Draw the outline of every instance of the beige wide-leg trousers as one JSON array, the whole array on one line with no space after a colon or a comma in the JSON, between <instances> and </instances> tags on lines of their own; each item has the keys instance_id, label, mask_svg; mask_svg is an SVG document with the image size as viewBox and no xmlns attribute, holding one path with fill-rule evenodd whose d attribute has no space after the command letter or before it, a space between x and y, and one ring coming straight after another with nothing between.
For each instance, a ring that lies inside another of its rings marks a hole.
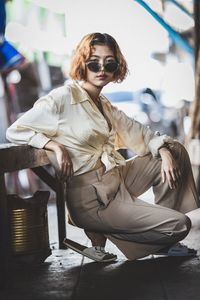
<instances>
[{"instance_id":1,"label":"beige wide-leg trousers","mask_svg":"<svg viewBox=\"0 0 200 300\"><path fill-rule=\"evenodd\" d=\"M184 147L176 141L170 148L171 152L179 164L182 176L178 188L175 190L170 189L167 182L162 183L161 174L161 159L153 158L151 154L141 157L136 157L127 161L127 166L117 167L104 174L103 168L74 177L68 186L67 201L67 206L73 222L78 226L92 232L99 232L105 234L124 254L129 259L136 259L155 252L163 247L171 245L184 238L189 232L191 225L189 218L183 214L199 207L198 199L188 155ZM155 197L155 205L149 204L137 198L150 188L152 186Z\"/></svg>"}]
</instances>

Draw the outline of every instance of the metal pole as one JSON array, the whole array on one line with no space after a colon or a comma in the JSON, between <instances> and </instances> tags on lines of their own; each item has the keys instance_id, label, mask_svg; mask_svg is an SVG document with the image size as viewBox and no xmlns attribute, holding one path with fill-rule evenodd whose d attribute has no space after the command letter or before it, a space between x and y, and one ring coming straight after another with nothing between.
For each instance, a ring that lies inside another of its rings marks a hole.
<instances>
[{"instance_id":1,"label":"metal pole","mask_svg":"<svg viewBox=\"0 0 200 300\"><path fill-rule=\"evenodd\" d=\"M195 51L195 66L197 66L198 55L200 43L200 1L198 0L194 0L194 22L195 20L194 35Z\"/></svg>"},{"instance_id":2,"label":"metal pole","mask_svg":"<svg viewBox=\"0 0 200 300\"><path fill-rule=\"evenodd\" d=\"M191 47L189 43L176 31L168 24L153 10L151 8L147 3L142 0L135 0L135 2L136 2L142 6L147 12L151 14L154 19L168 32L172 40L179 45L179 46L190 54L193 55L194 53L193 47ZM199 0L195 0L197 1Z\"/></svg>"}]
</instances>

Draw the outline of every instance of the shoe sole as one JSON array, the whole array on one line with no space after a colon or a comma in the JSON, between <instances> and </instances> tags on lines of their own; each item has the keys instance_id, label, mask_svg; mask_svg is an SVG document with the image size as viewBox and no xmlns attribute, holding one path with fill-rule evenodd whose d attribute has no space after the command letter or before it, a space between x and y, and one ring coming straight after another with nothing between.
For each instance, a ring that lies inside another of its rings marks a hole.
<instances>
[{"instance_id":1,"label":"shoe sole","mask_svg":"<svg viewBox=\"0 0 200 300\"><path fill-rule=\"evenodd\" d=\"M82 254L82 255L87 257L95 261L102 263L107 262L111 262L116 260L117 258L118 257L114 258L106 259L102 260L98 260L97 258L84 252L85 249L88 249L88 247L82 245L69 239L64 238L66 239L63 240L63 244L69 248L80 254Z\"/></svg>"},{"instance_id":2,"label":"shoe sole","mask_svg":"<svg viewBox=\"0 0 200 300\"><path fill-rule=\"evenodd\" d=\"M197 255L197 253L184 253L186 254L182 253L174 252L172 254L172 252L170 253L155 253L153 254L157 256L161 256L176 257L196 257Z\"/></svg>"}]
</instances>

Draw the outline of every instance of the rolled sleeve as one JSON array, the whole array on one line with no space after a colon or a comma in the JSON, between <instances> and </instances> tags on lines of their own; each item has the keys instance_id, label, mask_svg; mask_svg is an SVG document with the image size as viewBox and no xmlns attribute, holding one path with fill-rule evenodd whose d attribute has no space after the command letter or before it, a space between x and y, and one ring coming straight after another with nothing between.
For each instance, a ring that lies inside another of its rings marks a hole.
<instances>
[{"instance_id":1,"label":"rolled sleeve","mask_svg":"<svg viewBox=\"0 0 200 300\"><path fill-rule=\"evenodd\" d=\"M57 111L57 104L54 99L51 95L47 95L47 96L40 98L35 104L33 108L26 112L18 119L7 129L6 136L8 140L14 143L19 144L28 144L34 147L39 148L43 148L46 143L53 137L57 134L59 115Z\"/></svg>"},{"instance_id":2,"label":"rolled sleeve","mask_svg":"<svg viewBox=\"0 0 200 300\"><path fill-rule=\"evenodd\" d=\"M51 139L46 136L45 135L41 133L38 133L36 134L32 137L28 143L31 146L38 148L43 148Z\"/></svg>"},{"instance_id":3,"label":"rolled sleeve","mask_svg":"<svg viewBox=\"0 0 200 300\"><path fill-rule=\"evenodd\" d=\"M154 157L160 157L159 153L159 149L163 146L166 145L167 147L167 144L172 143L175 141L170 137L166 135L160 135L162 136L153 135L155 136L151 139L150 140L148 146L150 151Z\"/></svg>"}]
</instances>

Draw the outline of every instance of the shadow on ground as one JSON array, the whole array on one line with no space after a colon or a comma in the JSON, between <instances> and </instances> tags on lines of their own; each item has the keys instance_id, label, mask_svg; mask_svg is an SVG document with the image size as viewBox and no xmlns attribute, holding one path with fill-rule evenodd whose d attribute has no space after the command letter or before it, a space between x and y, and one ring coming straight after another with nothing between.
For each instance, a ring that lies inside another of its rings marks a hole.
<instances>
[{"instance_id":1,"label":"shadow on ground","mask_svg":"<svg viewBox=\"0 0 200 300\"><path fill-rule=\"evenodd\" d=\"M133 262L122 259L114 263L108 264L91 262L89 259L84 259L81 255L77 254L70 250L53 250L53 254L42 265L28 266L15 266L10 274L8 287L0 293L0 300L12 300L16 299L25 300L37 300L41 299L56 300L66 300L70 299L75 300L113 300L159 300L164 299L183 300L187 299L200 300L200 262L198 258L177 258L173 257L169 258L152 258L134 261Z\"/></svg>"},{"instance_id":2,"label":"shadow on ground","mask_svg":"<svg viewBox=\"0 0 200 300\"><path fill-rule=\"evenodd\" d=\"M198 257L194 258L166 257L157 258L151 257L144 259L131 262L126 260L119 250L112 243L108 243L106 247L107 251L116 253L118 256L118 261L110 264L95 263L70 249L66 250L58 250L58 242L55 204L51 204L48 209L49 217L49 230L52 253L42 265L20 265L14 264L10 269L9 274L2 274L3 277L7 279L7 285L0 292L0 300L67 300L191 300L200 300L200 261ZM88 241L83 231L73 226L67 225L67 236L72 239L88 246ZM195 237L191 239L198 242L199 233L195 233Z\"/></svg>"}]
</instances>

